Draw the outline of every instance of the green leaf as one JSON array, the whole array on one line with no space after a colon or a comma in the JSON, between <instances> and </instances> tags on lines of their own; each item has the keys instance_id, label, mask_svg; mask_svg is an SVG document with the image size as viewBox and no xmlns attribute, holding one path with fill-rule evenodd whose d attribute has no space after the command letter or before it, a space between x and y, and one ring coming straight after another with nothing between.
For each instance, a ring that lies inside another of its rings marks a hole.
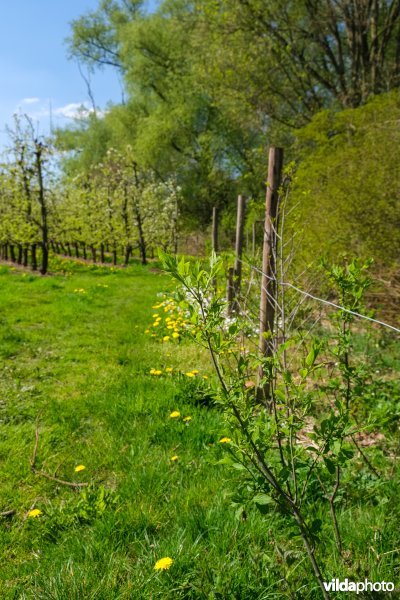
<instances>
[{"instance_id":1,"label":"green leaf","mask_svg":"<svg viewBox=\"0 0 400 600\"><path fill-rule=\"evenodd\" d=\"M254 503L255 503L259 505L268 505L273 503L274 502L271 496L268 495L264 493L258 493L253 499Z\"/></svg>"},{"instance_id":2,"label":"green leaf","mask_svg":"<svg viewBox=\"0 0 400 600\"><path fill-rule=\"evenodd\" d=\"M323 459L326 466L330 474L334 474L336 469L335 463L329 458L328 457L324 457Z\"/></svg>"}]
</instances>

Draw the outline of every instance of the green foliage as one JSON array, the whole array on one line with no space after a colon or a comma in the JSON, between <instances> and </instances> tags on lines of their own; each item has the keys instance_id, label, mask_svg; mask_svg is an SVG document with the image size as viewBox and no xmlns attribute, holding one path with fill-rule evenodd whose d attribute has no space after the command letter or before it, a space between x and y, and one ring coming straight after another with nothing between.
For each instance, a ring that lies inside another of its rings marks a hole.
<instances>
[{"instance_id":1,"label":"green foliage","mask_svg":"<svg viewBox=\"0 0 400 600\"><path fill-rule=\"evenodd\" d=\"M336 512L341 499L349 493L347 483L360 467L356 462L356 451L364 461L363 470L379 480L380 476L355 439L361 431L371 431L374 425L369 418L360 423L360 406L368 396L371 368L364 362L354 361L353 327L355 316L350 311L362 312L363 295L371 283L366 271L371 264L354 261L344 267L337 265L325 269L342 306L332 317L336 325L336 333L317 338L285 332L283 341L275 346L271 355L263 356L239 349L240 319L228 320L226 303L219 294L213 293L213 283L221 268L222 261L212 255L208 269L199 262L194 264L164 256L164 266L182 285L182 295L196 328L196 341L208 348L219 382L218 402L222 407L231 436L219 440L227 446L227 456L221 461L240 473L240 483L233 497L236 515L242 518L253 504L263 514L270 514L276 504L281 513L290 517L303 541L322 592L326 598L316 550L323 542L323 498L329 502L325 510L331 514L333 533L339 557L344 557L345 550ZM253 380L262 369L257 393ZM334 358L334 368L328 368L330 353ZM233 363L224 356L227 352L234 358Z\"/></svg>"},{"instance_id":2,"label":"green foliage","mask_svg":"<svg viewBox=\"0 0 400 600\"><path fill-rule=\"evenodd\" d=\"M396 263L400 254L399 217L399 164L397 155L392 150L399 142L399 131L393 124L400 116L399 94L397 91L373 99L364 107L335 113L325 112L318 114L309 126L298 134L302 160L298 167L291 192L292 206L299 204L291 226L301 231L302 242L295 260L299 264L309 263L323 255L331 262L340 254L359 256L363 260L373 256L377 268L387 270Z\"/></svg>"}]
</instances>

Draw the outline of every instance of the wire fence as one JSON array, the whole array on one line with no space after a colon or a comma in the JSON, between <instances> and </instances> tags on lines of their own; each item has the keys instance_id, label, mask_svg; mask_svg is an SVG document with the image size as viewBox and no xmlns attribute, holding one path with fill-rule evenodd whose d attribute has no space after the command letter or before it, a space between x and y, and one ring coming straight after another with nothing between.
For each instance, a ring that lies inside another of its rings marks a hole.
<instances>
[{"instance_id":1,"label":"wire fence","mask_svg":"<svg viewBox=\"0 0 400 600\"><path fill-rule=\"evenodd\" d=\"M322 298L300 288L289 282L280 280L276 277L272 277L267 274L257 267L248 262L241 259L238 259L242 264L261 275L265 277L276 286L283 286L292 289L303 296L311 299L322 304L330 306L364 320L369 321L396 332L396 333L400 333L400 329L392 325L385 322L349 309L329 300ZM264 290L270 300L278 310L282 310L280 304L276 298L269 290L264 287Z\"/></svg>"}]
</instances>

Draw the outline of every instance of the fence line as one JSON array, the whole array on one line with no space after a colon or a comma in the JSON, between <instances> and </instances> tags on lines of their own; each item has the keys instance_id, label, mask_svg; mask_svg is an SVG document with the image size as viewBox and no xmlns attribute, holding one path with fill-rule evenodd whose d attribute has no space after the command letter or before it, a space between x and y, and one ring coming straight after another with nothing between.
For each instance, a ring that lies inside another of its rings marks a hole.
<instances>
[{"instance_id":1,"label":"fence line","mask_svg":"<svg viewBox=\"0 0 400 600\"><path fill-rule=\"evenodd\" d=\"M400 329L395 327L394 326L379 320L359 313L346 308L328 300L320 298L308 292L307 292L288 282L280 281L275 277L272 277L263 272L262 270L255 266L245 261L241 260L239 261L241 262L265 277L272 281L274 281L279 285L287 286L293 289L304 296L306 296L314 300L341 310L345 312L353 315L359 318L370 321L392 330L400 334Z\"/></svg>"}]
</instances>

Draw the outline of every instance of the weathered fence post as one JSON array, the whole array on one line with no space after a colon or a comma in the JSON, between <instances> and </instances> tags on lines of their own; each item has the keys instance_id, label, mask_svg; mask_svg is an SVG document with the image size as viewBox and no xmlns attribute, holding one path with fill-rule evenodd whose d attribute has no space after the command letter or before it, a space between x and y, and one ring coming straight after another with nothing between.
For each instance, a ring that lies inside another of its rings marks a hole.
<instances>
[{"instance_id":1,"label":"weathered fence post","mask_svg":"<svg viewBox=\"0 0 400 600\"><path fill-rule=\"evenodd\" d=\"M235 247L234 281L234 290L235 300L234 304L235 310L239 310L238 299L240 295L241 284L242 266L243 238L245 214L245 197L239 194L237 204L236 238Z\"/></svg>"},{"instance_id":2,"label":"weathered fence post","mask_svg":"<svg viewBox=\"0 0 400 600\"><path fill-rule=\"evenodd\" d=\"M219 249L218 238L218 208L214 205L212 212L212 237L211 241L212 245L212 250L216 253L217 253Z\"/></svg>"},{"instance_id":3,"label":"weathered fence post","mask_svg":"<svg viewBox=\"0 0 400 600\"><path fill-rule=\"evenodd\" d=\"M234 268L229 266L228 270L227 291L227 302L228 316L232 316L234 303Z\"/></svg>"},{"instance_id":4,"label":"weathered fence post","mask_svg":"<svg viewBox=\"0 0 400 600\"><path fill-rule=\"evenodd\" d=\"M260 326L259 347L260 355L266 357L271 357L273 350L273 342L272 338L274 326L275 307L276 297L276 284L275 263L277 239L276 232L276 223L278 200L278 192L281 180L283 161L283 149L279 148L271 147L269 153L268 174L266 196L263 247L263 257L261 281L260 308ZM265 395L265 399L268 400L269 394L269 386L265 386L263 390ZM264 375L264 370L260 366L259 375L260 380Z\"/></svg>"}]
</instances>

